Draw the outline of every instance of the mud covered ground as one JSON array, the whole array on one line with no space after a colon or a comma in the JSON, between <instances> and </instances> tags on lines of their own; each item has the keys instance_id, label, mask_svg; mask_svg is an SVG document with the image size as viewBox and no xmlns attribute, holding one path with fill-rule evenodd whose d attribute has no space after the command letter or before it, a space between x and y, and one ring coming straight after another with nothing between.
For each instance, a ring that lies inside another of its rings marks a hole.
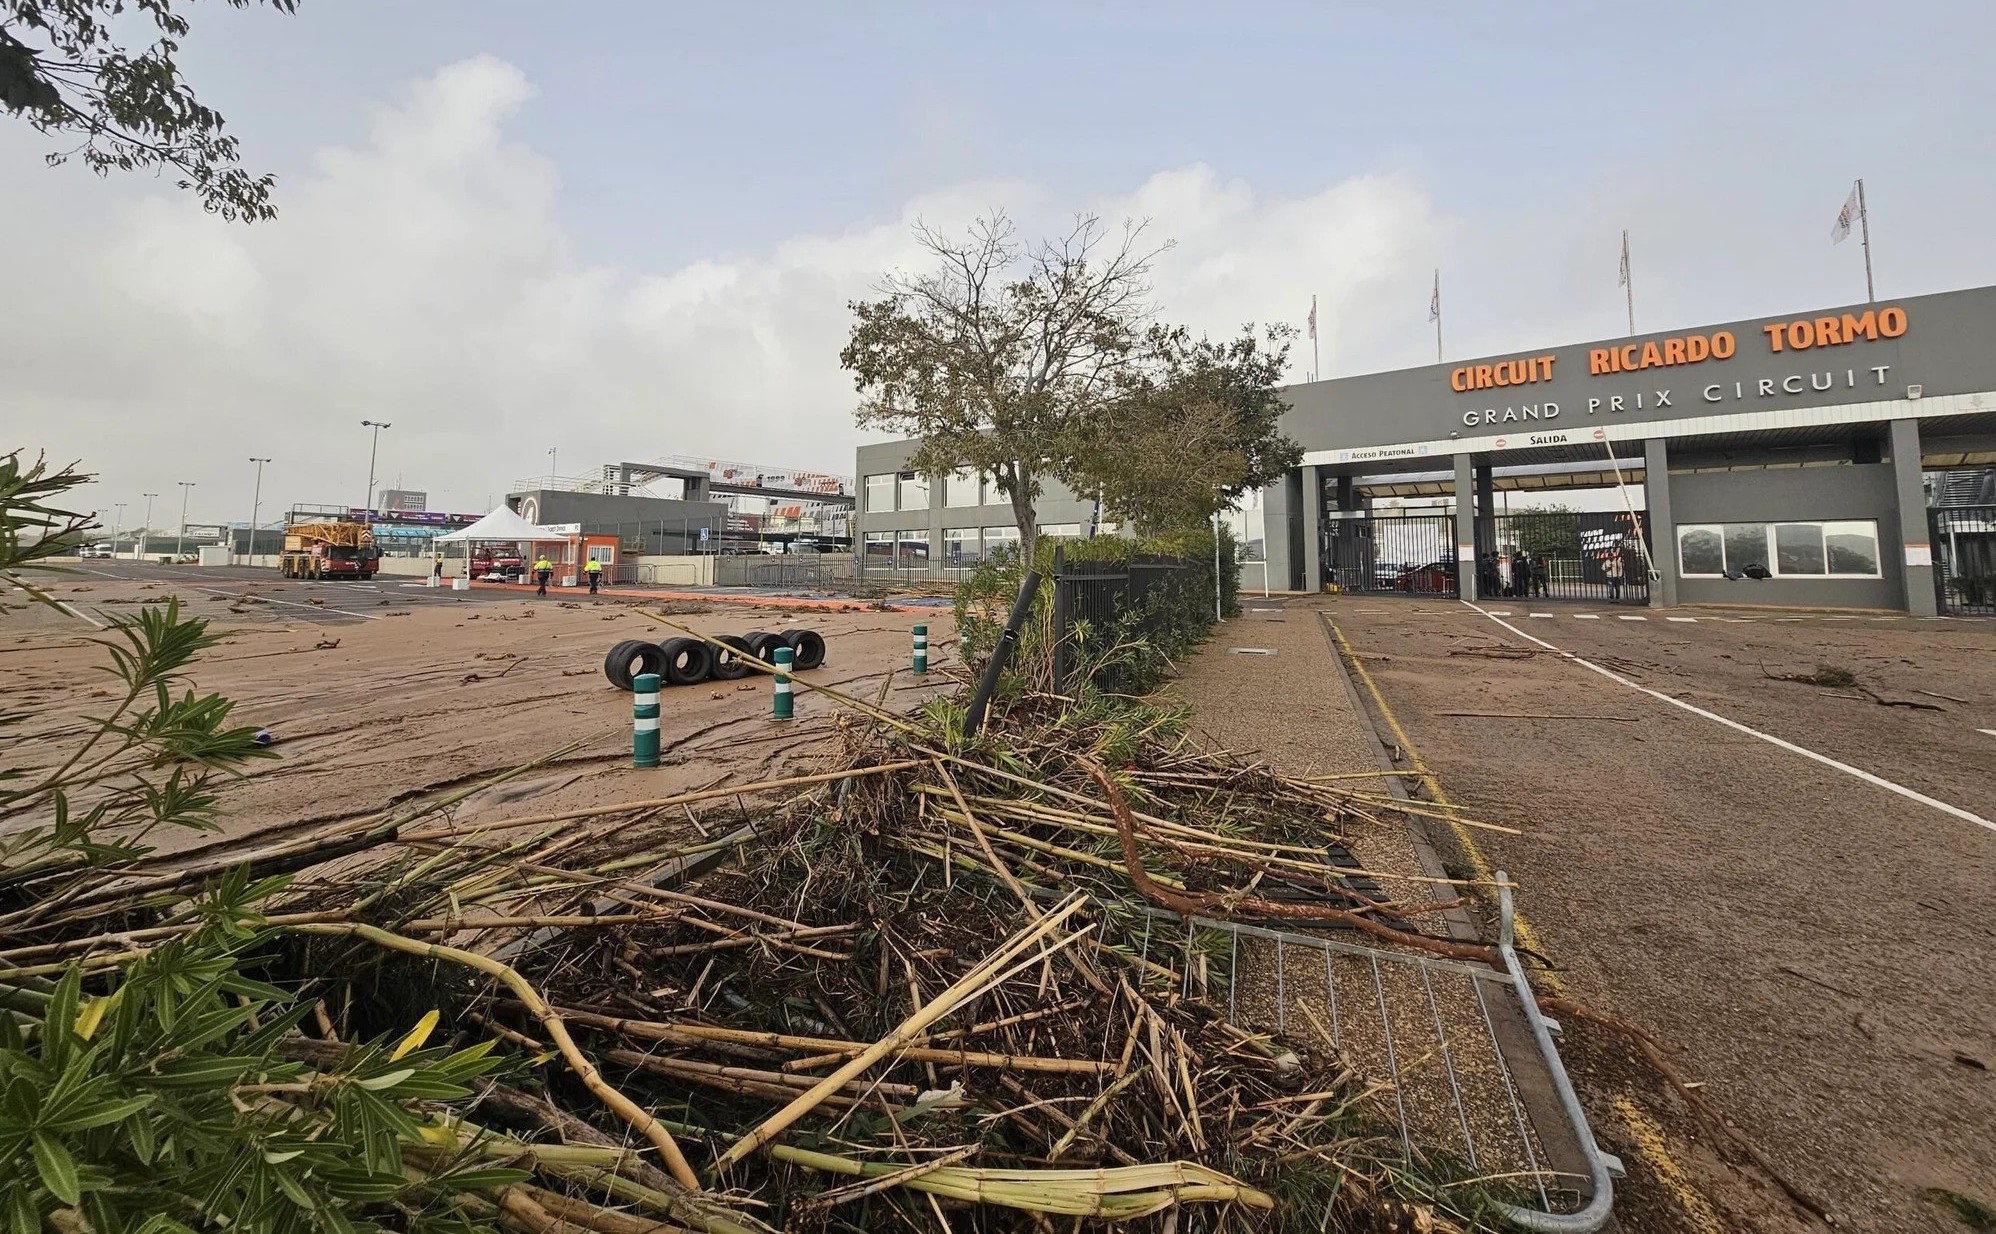
<instances>
[{"instance_id":1,"label":"mud covered ground","mask_svg":"<svg viewBox=\"0 0 1996 1234\"><path fill-rule=\"evenodd\" d=\"M1462 604L1345 599L1324 604L1445 790L1476 816L1522 827L1523 837L1478 836L1483 852L1522 883L1521 909L1574 997L1649 1027L1684 1071L1796 1182L1826 1200L1844 1229L1875 1231L1963 1229L1927 1192L1940 1187L1996 1203L1996 912L1996 625L1987 622L1682 610L1642 613L1488 605L1506 624ZM1810 1224L1753 1170L1729 1165L1666 1088L1612 1035L1573 1024L1564 1045L1602 1140L1631 1163L1619 1220L1625 1230L1788 1230ZM1616 682L1558 653L1567 651L1652 690L1844 765L1838 768ZM1848 672L1855 686L1817 686L1774 677Z\"/></svg>"},{"instance_id":2,"label":"mud covered ground","mask_svg":"<svg viewBox=\"0 0 1996 1234\"><path fill-rule=\"evenodd\" d=\"M629 768L631 696L608 685L601 670L606 650L620 639L661 640L678 634L632 604L568 593L540 599L511 592L442 593L381 577L373 585L285 582L272 574L118 565L118 571L55 578L50 589L81 616L13 606L0 615L0 693L38 713L27 726L10 730L10 765L30 772L64 756L82 718L116 702L92 625L177 594L185 610L207 618L224 637L191 674L194 686L235 700L237 722L271 730L279 758L224 786L220 800L227 835L291 836L465 787L579 740L549 765L467 800L456 812L465 821L665 796L688 789L809 772L829 715L827 704L800 690L794 723L770 722L770 684L764 677L667 689L662 699L663 768L639 772ZM798 678L870 695L886 685L897 701L911 701L924 691L908 673L910 624L929 622L935 667L950 663L953 638L946 619L898 613L821 613L722 605L653 606L692 628L713 634L808 626L828 640L826 665ZM165 850L213 838L184 834L155 838Z\"/></svg>"}]
</instances>

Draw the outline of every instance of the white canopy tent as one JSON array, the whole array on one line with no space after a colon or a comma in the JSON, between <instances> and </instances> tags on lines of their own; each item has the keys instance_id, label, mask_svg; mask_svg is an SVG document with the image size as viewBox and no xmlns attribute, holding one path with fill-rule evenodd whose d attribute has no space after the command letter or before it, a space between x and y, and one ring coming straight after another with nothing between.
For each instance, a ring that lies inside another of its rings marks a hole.
<instances>
[{"instance_id":1,"label":"white canopy tent","mask_svg":"<svg viewBox=\"0 0 1996 1234\"><path fill-rule=\"evenodd\" d=\"M529 523L508 507L501 506L469 526L458 531L436 537L437 542L468 542L491 541L516 542L555 541L568 539L568 533Z\"/></svg>"},{"instance_id":2,"label":"white canopy tent","mask_svg":"<svg viewBox=\"0 0 1996 1234\"><path fill-rule=\"evenodd\" d=\"M469 547L472 543L489 542L527 544L569 541L571 532L529 523L510 508L502 505L468 527L435 538L436 543L464 543L468 546L465 562L465 579L469 578L473 559Z\"/></svg>"}]
</instances>

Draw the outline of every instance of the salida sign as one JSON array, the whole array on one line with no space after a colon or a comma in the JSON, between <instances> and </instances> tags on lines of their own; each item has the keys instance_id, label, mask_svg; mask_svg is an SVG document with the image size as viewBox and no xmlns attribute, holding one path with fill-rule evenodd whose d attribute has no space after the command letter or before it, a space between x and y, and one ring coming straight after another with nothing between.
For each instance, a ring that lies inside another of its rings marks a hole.
<instances>
[{"instance_id":1,"label":"salida sign","mask_svg":"<svg viewBox=\"0 0 1996 1234\"><path fill-rule=\"evenodd\" d=\"M1905 308L1890 305L1881 309L1767 323L1758 329L1768 355L1803 353L1904 336L1910 323ZM1719 330L1704 334L1689 334L1588 350L1588 377L1618 376L1651 370L1722 364L1736 356L1741 343L1731 330ZM1714 403L1885 385L1890 365L1849 365L1749 379L1707 381L1697 391L1700 402ZM1457 393L1475 393L1490 389L1528 387L1553 380L1558 355L1541 355L1457 367L1449 375L1450 388ZM1461 411L1460 418L1465 428L1557 419L1564 409L1553 399ZM1675 407L1673 388L1659 386L1638 392L1586 397L1587 415ZM1721 370L1705 369L1701 375L1724 377Z\"/></svg>"}]
</instances>

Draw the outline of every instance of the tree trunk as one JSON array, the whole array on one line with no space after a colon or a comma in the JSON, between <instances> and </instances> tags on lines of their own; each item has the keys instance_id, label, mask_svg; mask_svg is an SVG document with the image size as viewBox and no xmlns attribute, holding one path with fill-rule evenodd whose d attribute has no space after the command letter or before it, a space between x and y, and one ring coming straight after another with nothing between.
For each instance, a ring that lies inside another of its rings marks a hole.
<instances>
[{"instance_id":1,"label":"tree trunk","mask_svg":"<svg viewBox=\"0 0 1996 1234\"><path fill-rule=\"evenodd\" d=\"M1020 534L1021 561L1030 569L1037 542L1037 516L1032 497L1032 475L1023 464L1014 464L1011 468L1012 473L1011 500L1016 525Z\"/></svg>"}]
</instances>

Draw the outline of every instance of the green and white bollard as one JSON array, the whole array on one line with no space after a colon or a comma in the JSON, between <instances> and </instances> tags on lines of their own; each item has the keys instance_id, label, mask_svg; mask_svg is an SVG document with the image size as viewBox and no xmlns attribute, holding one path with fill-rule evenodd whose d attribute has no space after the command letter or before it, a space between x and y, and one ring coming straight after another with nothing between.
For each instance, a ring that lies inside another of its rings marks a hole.
<instances>
[{"instance_id":1,"label":"green and white bollard","mask_svg":"<svg viewBox=\"0 0 1996 1234\"><path fill-rule=\"evenodd\" d=\"M794 650L786 646L773 649L772 658L775 668L772 719L778 721L788 721L794 717L794 705L793 688L790 674L794 663Z\"/></svg>"},{"instance_id":2,"label":"green and white bollard","mask_svg":"<svg viewBox=\"0 0 1996 1234\"><path fill-rule=\"evenodd\" d=\"M659 707L661 680L658 674L644 673L634 677L633 748L633 767L638 769L655 768L660 765Z\"/></svg>"},{"instance_id":3,"label":"green and white bollard","mask_svg":"<svg viewBox=\"0 0 1996 1234\"><path fill-rule=\"evenodd\" d=\"M928 628L926 624L916 624L912 628L913 673L918 674L926 674L928 665Z\"/></svg>"}]
</instances>

